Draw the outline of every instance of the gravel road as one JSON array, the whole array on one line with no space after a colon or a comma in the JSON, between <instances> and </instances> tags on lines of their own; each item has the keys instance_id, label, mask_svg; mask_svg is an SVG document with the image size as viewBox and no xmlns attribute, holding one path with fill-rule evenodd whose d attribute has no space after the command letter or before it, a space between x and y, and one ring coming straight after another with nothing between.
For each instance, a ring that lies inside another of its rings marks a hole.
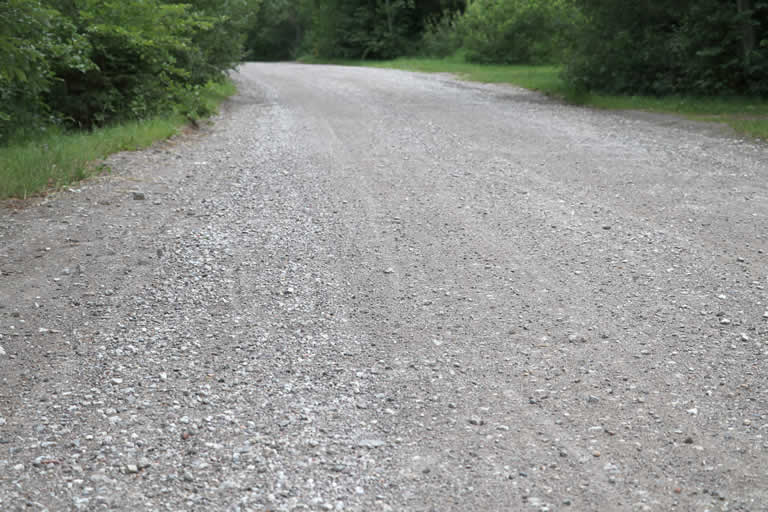
<instances>
[{"instance_id":1,"label":"gravel road","mask_svg":"<svg viewBox=\"0 0 768 512\"><path fill-rule=\"evenodd\" d=\"M519 88L459 82L450 77L374 69L249 63L235 75L241 90L212 125L141 152L119 154L108 160L113 172L21 209L7 202L0 217L0 510L319 511L768 510L768 146L734 137L720 127L655 116L570 107Z\"/></svg>"}]
</instances>

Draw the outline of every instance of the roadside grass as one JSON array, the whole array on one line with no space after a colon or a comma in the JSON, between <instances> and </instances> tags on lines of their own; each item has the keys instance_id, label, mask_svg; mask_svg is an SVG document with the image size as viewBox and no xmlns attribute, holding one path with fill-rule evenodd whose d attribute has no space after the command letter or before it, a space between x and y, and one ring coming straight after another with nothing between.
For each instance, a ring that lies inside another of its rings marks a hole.
<instances>
[{"instance_id":1,"label":"roadside grass","mask_svg":"<svg viewBox=\"0 0 768 512\"><path fill-rule=\"evenodd\" d=\"M303 62L347 65L398 69L410 71L452 73L465 80L489 83L509 83L557 97L569 103L603 109L624 110L636 110L680 115L693 120L726 123L738 133L768 140L768 100L743 97L697 97L675 96L665 97L604 95L573 90L561 79L559 67L553 66L497 65L483 65L467 63L460 55L441 59L431 58L400 58L388 61L321 61L303 58Z\"/></svg>"},{"instance_id":2,"label":"roadside grass","mask_svg":"<svg viewBox=\"0 0 768 512\"><path fill-rule=\"evenodd\" d=\"M140 121L126 122L94 130L90 132L52 133L43 137L0 147L0 199L11 198L24 199L63 187L108 170L100 161L111 154L122 151L142 149L176 134L180 128L190 122L187 116L177 114ZM237 91L232 82L210 84L202 93L204 111L215 112L222 101Z\"/></svg>"}]
</instances>

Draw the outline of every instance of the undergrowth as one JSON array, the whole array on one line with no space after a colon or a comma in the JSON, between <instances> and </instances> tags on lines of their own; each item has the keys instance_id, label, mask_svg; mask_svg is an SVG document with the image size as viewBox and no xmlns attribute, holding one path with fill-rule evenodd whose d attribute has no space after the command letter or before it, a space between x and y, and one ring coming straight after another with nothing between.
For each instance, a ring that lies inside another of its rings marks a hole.
<instances>
[{"instance_id":1,"label":"undergrowth","mask_svg":"<svg viewBox=\"0 0 768 512\"><path fill-rule=\"evenodd\" d=\"M44 136L17 142L0 148L0 198L26 198L45 193L109 170L100 162L106 157L116 152L142 149L177 133L179 128L192 121L197 121L197 117L210 115L216 112L221 102L236 92L234 84L229 81L222 83L211 83L203 91L201 100L192 113L182 105L173 114L139 121L125 122L87 132L54 132Z\"/></svg>"}]
</instances>

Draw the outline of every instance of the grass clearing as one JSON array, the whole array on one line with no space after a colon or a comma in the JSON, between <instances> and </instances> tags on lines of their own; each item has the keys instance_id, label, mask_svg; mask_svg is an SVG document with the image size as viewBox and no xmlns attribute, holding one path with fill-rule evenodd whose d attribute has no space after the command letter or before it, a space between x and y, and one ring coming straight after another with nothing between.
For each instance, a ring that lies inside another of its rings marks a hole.
<instances>
[{"instance_id":1,"label":"grass clearing","mask_svg":"<svg viewBox=\"0 0 768 512\"><path fill-rule=\"evenodd\" d=\"M693 120L726 123L739 133L768 140L768 101L755 98L735 97L693 97L673 96L669 97L623 96L583 93L570 89L560 76L560 69L555 66L487 65L466 63L461 55L442 59L430 58L400 58L389 61L324 61L325 63L405 70L409 71L453 73L465 80L489 83L509 83L564 99L569 103L603 109L634 110L681 115ZM320 63L311 59L304 59L309 63Z\"/></svg>"},{"instance_id":2,"label":"grass clearing","mask_svg":"<svg viewBox=\"0 0 768 512\"><path fill-rule=\"evenodd\" d=\"M0 148L0 198L25 198L45 193L108 170L98 162L111 154L122 151L142 149L177 133L179 128L188 123L187 117L176 114L142 121L127 122L83 133L54 133L44 137ZM203 93L203 101L208 111L215 112L222 101L236 92L233 82L209 85Z\"/></svg>"}]
</instances>

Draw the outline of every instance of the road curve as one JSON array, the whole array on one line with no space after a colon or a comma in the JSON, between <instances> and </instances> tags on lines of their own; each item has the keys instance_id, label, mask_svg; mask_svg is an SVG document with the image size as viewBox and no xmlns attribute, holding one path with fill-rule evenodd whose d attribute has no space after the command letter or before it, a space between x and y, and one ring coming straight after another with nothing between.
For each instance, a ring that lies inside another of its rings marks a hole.
<instances>
[{"instance_id":1,"label":"road curve","mask_svg":"<svg viewBox=\"0 0 768 512\"><path fill-rule=\"evenodd\" d=\"M213 125L145 151L118 155L109 160L114 173L21 210L0 210L0 510L299 510L414 511L601 510L768 510L768 147L715 127L656 115L598 111L565 105L519 88L461 82L447 76L374 69L288 64L244 64L235 76L241 90Z\"/></svg>"}]
</instances>

